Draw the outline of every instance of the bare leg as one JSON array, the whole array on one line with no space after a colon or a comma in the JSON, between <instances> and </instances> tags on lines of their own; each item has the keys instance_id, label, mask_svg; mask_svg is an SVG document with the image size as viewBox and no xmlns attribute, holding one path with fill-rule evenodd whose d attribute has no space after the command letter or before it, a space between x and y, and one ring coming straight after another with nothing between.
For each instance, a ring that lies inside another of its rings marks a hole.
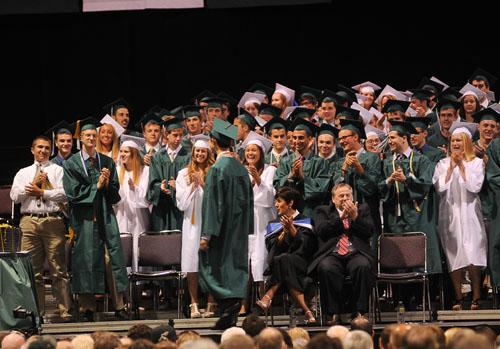
<instances>
[{"instance_id":1,"label":"bare leg","mask_svg":"<svg viewBox=\"0 0 500 349\"><path fill-rule=\"evenodd\" d=\"M191 304L196 303L198 303L198 273L196 272L190 272L188 273L187 274L187 282L191 300Z\"/></svg>"},{"instance_id":2,"label":"bare leg","mask_svg":"<svg viewBox=\"0 0 500 349\"><path fill-rule=\"evenodd\" d=\"M472 290L472 300L475 301L479 300L481 297L481 267L473 266L472 265L468 267L469 274L470 280L471 278Z\"/></svg>"},{"instance_id":3,"label":"bare leg","mask_svg":"<svg viewBox=\"0 0 500 349\"><path fill-rule=\"evenodd\" d=\"M463 297L462 294L461 287L462 273L462 269L458 270L456 270L450 273L451 278L453 286L455 293L455 300L457 301L461 301ZM458 305L454 305L452 310L461 310L461 307Z\"/></svg>"},{"instance_id":4,"label":"bare leg","mask_svg":"<svg viewBox=\"0 0 500 349\"><path fill-rule=\"evenodd\" d=\"M305 299L304 294L296 289L291 289L289 290L292 296L300 307L303 309L304 313L309 312L310 310L305 301Z\"/></svg>"}]
</instances>

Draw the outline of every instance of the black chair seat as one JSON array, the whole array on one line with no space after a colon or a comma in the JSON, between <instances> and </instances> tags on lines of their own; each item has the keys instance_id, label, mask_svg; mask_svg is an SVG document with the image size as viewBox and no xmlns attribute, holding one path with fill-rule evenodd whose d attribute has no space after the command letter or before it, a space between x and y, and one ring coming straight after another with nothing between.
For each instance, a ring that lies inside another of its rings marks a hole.
<instances>
[{"instance_id":1,"label":"black chair seat","mask_svg":"<svg viewBox=\"0 0 500 349\"><path fill-rule=\"evenodd\" d=\"M387 280L403 280L405 281L423 279L426 275L427 274L420 272L406 272L402 273L394 273L396 274L388 273L379 273L376 278L380 281Z\"/></svg>"},{"instance_id":2,"label":"black chair seat","mask_svg":"<svg viewBox=\"0 0 500 349\"><path fill-rule=\"evenodd\" d=\"M180 272L176 270L160 270L162 271L144 272L135 272L130 274L131 281L132 280L146 280L144 281L153 280L158 280L162 278L167 278L178 277L178 276Z\"/></svg>"}]
</instances>

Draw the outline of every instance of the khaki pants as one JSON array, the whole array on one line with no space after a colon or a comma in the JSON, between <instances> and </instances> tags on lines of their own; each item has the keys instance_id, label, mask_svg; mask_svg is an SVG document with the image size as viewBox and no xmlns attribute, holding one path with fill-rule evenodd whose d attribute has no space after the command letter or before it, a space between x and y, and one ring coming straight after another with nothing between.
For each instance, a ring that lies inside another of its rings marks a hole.
<instances>
[{"instance_id":1,"label":"khaki pants","mask_svg":"<svg viewBox=\"0 0 500 349\"><path fill-rule=\"evenodd\" d=\"M123 296L123 293L117 291L114 275L112 271L112 267L110 259L107 248L105 248L105 258L106 280L107 287L109 291L111 300L115 310L120 310L125 308ZM94 294L79 294L78 299L80 308L84 310L90 310L95 312L96 306Z\"/></svg>"},{"instance_id":2,"label":"khaki pants","mask_svg":"<svg viewBox=\"0 0 500 349\"><path fill-rule=\"evenodd\" d=\"M69 279L67 271L66 254L65 249L66 239L65 235L66 229L62 217L44 217L42 218L27 216L22 217L20 224L20 228L22 232L21 249L31 252L33 267L35 276L38 300L41 314L45 313L45 293L43 277L43 268L45 260L47 258L49 269L50 277L52 281L52 291L58 303L58 307L61 315L68 312L71 306L71 302L69 288Z\"/></svg>"}]
</instances>

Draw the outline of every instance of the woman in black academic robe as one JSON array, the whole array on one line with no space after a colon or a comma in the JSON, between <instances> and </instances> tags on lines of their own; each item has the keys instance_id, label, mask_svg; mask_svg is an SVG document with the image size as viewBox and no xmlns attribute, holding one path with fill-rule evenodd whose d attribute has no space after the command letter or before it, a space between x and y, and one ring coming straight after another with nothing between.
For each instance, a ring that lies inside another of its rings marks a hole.
<instances>
[{"instance_id":1,"label":"woman in black academic robe","mask_svg":"<svg viewBox=\"0 0 500 349\"><path fill-rule=\"evenodd\" d=\"M312 220L301 215L297 209L302 201L300 193L293 188L284 187L278 191L275 197L275 205L280 218L272 221L268 224L265 241L268 252L268 267L264 274L268 279L268 289L266 293L256 304L265 311L270 308L273 296L281 286L286 286L288 290L297 303L304 311L307 323L317 322L305 301L304 294L309 279L307 275L307 266L313 253L315 240L312 230Z\"/></svg>"}]
</instances>

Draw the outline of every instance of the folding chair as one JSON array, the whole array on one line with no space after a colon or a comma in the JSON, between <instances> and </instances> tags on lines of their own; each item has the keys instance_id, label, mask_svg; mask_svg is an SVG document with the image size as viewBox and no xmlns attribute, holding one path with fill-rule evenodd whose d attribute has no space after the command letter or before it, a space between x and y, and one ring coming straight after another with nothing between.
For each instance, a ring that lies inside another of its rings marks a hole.
<instances>
[{"instance_id":1,"label":"folding chair","mask_svg":"<svg viewBox=\"0 0 500 349\"><path fill-rule=\"evenodd\" d=\"M181 258L181 254L182 236L180 230L171 230L173 231L149 232L142 233L139 237L139 256L138 267L154 267L162 269L148 272L138 271L130 273L129 279L132 284L135 297L132 298L133 307L137 320L139 317L139 296L137 293L137 281L159 281L175 279L178 283L177 288L178 318L180 318L181 311L182 295L182 274L180 270ZM154 311L158 310L158 305L157 296L155 292L154 305Z\"/></svg>"},{"instance_id":2,"label":"folding chair","mask_svg":"<svg viewBox=\"0 0 500 349\"><path fill-rule=\"evenodd\" d=\"M376 284L375 289L376 295L377 311L376 311L379 323L381 321L378 288L379 282L393 284L422 283L423 292L422 301L423 308L422 313L422 321L426 322L426 305L428 308L430 319L431 315L431 310L429 286L429 280L427 270L427 241L425 233L421 232L410 232L401 234L383 234L379 236L378 251L378 272L376 276ZM405 270L405 272L398 272L401 270Z\"/></svg>"}]
</instances>

